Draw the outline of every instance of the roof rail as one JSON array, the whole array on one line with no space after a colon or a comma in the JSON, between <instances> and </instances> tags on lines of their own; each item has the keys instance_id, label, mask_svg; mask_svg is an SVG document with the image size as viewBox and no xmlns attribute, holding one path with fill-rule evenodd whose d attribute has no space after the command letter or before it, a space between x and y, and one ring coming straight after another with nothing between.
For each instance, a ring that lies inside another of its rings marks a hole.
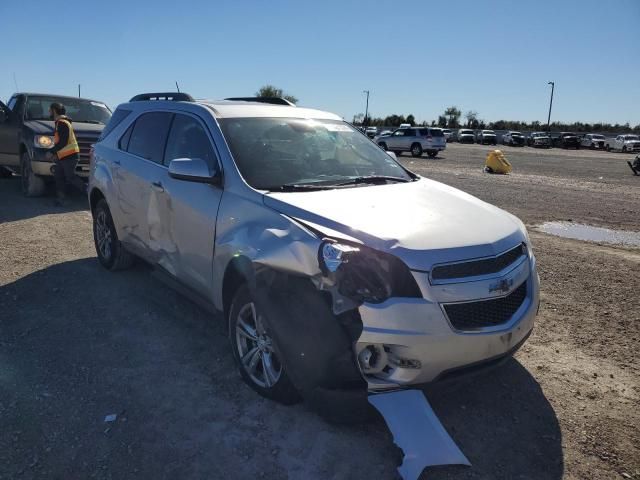
<instances>
[{"instance_id":1,"label":"roof rail","mask_svg":"<svg viewBox=\"0 0 640 480\"><path fill-rule=\"evenodd\" d=\"M289 101L284 98L278 97L231 97L224 100L237 101L254 102L272 104L277 105L292 106L296 106L295 104Z\"/></svg>"},{"instance_id":2,"label":"roof rail","mask_svg":"<svg viewBox=\"0 0 640 480\"><path fill-rule=\"evenodd\" d=\"M195 99L188 94L179 92L161 92L157 93L147 93L139 94L131 98L130 102L158 100L175 101L184 101L193 102Z\"/></svg>"}]
</instances>

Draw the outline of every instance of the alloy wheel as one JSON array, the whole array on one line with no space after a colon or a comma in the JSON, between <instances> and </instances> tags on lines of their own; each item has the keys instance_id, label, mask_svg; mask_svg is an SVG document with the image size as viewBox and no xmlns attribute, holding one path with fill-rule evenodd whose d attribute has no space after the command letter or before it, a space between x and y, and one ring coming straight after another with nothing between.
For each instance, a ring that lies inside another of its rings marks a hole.
<instances>
[{"instance_id":1,"label":"alloy wheel","mask_svg":"<svg viewBox=\"0 0 640 480\"><path fill-rule=\"evenodd\" d=\"M110 260L112 253L112 239L113 239L111 227L104 210L100 210L97 214L96 219L96 239L99 251L104 260Z\"/></svg>"},{"instance_id":2,"label":"alloy wheel","mask_svg":"<svg viewBox=\"0 0 640 480\"><path fill-rule=\"evenodd\" d=\"M236 344L241 366L255 384L263 388L272 388L278 381L282 373L282 366L274 350L272 339L267 334L264 328L262 318L256 311L255 304L251 302L244 305L239 312L236 319Z\"/></svg>"}]
</instances>

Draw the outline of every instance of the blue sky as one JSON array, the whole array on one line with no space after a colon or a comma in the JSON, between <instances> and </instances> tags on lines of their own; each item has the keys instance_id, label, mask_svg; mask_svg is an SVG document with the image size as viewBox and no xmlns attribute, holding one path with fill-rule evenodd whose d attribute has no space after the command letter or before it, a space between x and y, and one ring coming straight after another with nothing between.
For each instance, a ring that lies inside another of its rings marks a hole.
<instances>
[{"instance_id":1,"label":"blue sky","mask_svg":"<svg viewBox=\"0 0 640 480\"><path fill-rule=\"evenodd\" d=\"M68 0L61 2L0 0L3 45L0 49L0 98L4 101L15 91L14 72L20 90L76 95L79 82L84 96L99 99L114 107L139 92L173 90L176 79L182 89L201 99L254 94L262 84L271 83L298 97L301 105L330 110L348 119L364 110L364 89L371 90L370 111L374 116L413 113L419 121L436 119L448 105L478 112L481 119L546 120L550 80L557 82L552 120L640 124L640 0L579 1L432 1L390 2L337 0L307 1L119 0L102 1Z\"/></svg>"}]
</instances>

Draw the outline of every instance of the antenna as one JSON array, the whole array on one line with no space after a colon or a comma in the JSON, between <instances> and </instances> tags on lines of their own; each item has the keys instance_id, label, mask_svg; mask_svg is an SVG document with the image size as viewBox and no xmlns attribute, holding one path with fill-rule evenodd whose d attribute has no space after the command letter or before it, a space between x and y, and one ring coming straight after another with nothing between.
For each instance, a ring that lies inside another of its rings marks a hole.
<instances>
[{"instance_id":1,"label":"antenna","mask_svg":"<svg viewBox=\"0 0 640 480\"><path fill-rule=\"evenodd\" d=\"M82 85L78 84L78 96L80 99L81 95L81 86Z\"/></svg>"},{"instance_id":2,"label":"antenna","mask_svg":"<svg viewBox=\"0 0 640 480\"><path fill-rule=\"evenodd\" d=\"M16 90L17 91L19 91L18 84L17 85L16 75L14 71L13 76L14 82Z\"/></svg>"},{"instance_id":3,"label":"antenna","mask_svg":"<svg viewBox=\"0 0 640 480\"><path fill-rule=\"evenodd\" d=\"M177 92L180 93L180 89L177 81L174 83L176 84Z\"/></svg>"}]
</instances>

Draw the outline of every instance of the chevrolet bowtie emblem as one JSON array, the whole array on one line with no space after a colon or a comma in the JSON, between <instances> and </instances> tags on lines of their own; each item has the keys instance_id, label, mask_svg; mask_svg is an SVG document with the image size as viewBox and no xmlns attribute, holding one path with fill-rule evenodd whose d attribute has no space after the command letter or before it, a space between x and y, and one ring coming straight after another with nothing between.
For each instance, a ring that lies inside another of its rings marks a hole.
<instances>
[{"instance_id":1,"label":"chevrolet bowtie emblem","mask_svg":"<svg viewBox=\"0 0 640 480\"><path fill-rule=\"evenodd\" d=\"M514 279L504 279L494 284L489 286L489 293L496 292L501 292L505 293L509 292L514 283Z\"/></svg>"}]
</instances>

